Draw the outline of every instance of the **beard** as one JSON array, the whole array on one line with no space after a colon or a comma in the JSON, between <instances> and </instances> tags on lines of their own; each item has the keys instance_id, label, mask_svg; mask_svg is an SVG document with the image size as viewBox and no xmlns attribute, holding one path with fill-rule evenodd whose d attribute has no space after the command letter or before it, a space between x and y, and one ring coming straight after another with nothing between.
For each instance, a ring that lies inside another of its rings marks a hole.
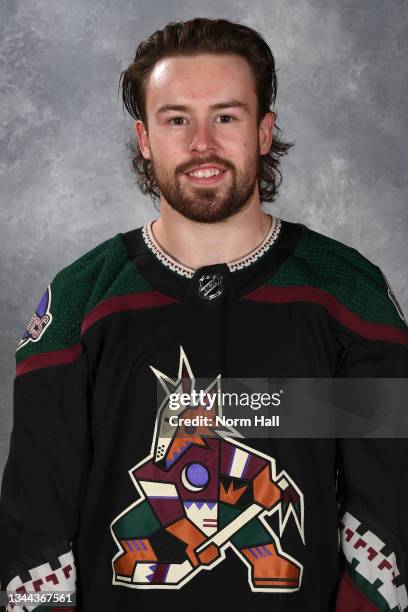
<instances>
[{"instance_id":1,"label":"beard","mask_svg":"<svg viewBox=\"0 0 408 612\"><path fill-rule=\"evenodd\" d=\"M167 169L156 165L152 156L152 168L158 188L170 206L185 217L193 221L203 223L215 223L226 219L246 208L256 188L257 184L260 157L249 161L243 170L239 172L232 164L214 156L195 160L195 165L212 164L217 164L229 171L229 184L212 187L205 187L187 184L188 179L183 177L186 171L191 169L192 163L184 164L175 169Z\"/></svg>"}]
</instances>

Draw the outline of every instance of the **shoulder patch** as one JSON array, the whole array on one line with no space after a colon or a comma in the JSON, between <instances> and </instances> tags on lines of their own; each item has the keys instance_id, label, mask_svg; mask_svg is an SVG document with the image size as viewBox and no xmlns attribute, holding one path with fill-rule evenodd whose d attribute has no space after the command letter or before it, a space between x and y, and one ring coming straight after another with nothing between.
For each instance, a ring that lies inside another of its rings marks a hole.
<instances>
[{"instance_id":1,"label":"shoulder patch","mask_svg":"<svg viewBox=\"0 0 408 612\"><path fill-rule=\"evenodd\" d=\"M51 305L51 286L48 285L37 306L34 313L30 319L19 342L16 350L18 350L30 342L37 342L42 336L51 323L52 322Z\"/></svg>"},{"instance_id":2,"label":"shoulder patch","mask_svg":"<svg viewBox=\"0 0 408 612\"><path fill-rule=\"evenodd\" d=\"M404 322L408 324L401 307L398 302L396 297L392 290L390 285L384 273L380 268L382 275L387 286L388 291L388 295L390 299L394 305L400 317Z\"/></svg>"}]
</instances>

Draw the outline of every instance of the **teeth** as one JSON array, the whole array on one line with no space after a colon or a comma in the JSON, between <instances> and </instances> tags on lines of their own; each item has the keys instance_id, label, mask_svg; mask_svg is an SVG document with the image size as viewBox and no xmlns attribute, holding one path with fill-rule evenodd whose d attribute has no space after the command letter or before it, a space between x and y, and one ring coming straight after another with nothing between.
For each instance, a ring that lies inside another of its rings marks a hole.
<instances>
[{"instance_id":1,"label":"teeth","mask_svg":"<svg viewBox=\"0 0 408 612\"><path fill-rule=\"evenodd\" d=\"M221 172L223 172L218 169L215 169L211 170L199 170L188 173L191 177L192 176L200 178L206 178L220 174Z\"/></svg>"}]
</instances>

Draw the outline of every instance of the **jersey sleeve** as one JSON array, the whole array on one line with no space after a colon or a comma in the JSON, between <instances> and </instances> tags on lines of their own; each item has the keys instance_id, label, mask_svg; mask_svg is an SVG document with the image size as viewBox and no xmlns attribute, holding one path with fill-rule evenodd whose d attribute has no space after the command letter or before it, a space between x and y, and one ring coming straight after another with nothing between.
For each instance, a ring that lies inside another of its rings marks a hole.
<instances>
[{"instance_id":1,"label":"jersey sleeve","mask_svg":"<svg viewBox=\"0 0 408 612\"><path fill-rule=\"evenodd\" d=\"M341 571L337 591L336 612L349 612L353 610L361 612L400 612L408 610L407 586L408 582L408 438L345 438L337 439L338 459L338 498ZM343 347L335 377L372 378L408 378L408 328L401 309L385 277L379 268L373 265L370 271L371 279L364 278L370 288L361 298L360 312L350 311L338 335Z\"/></svg>"},{"instance_id":2,"label":"jersey sleeve","mask_svg":"<svg viewBox=\"0 0 408 612\"><path fill-rule=\"evenodd\" d=\"M3 475L0 498L0 577L2 590L15 593L63 591L75 592L77 575L75 549L81 513L81 504L85 493L92 452L89 413L89 392L87 358L79 337L79 320L74 316L76 306L70 303L63 279L57 276L44 293L18 345L16 353L16 373L13 391L13 422L8 457ZM10 604L4 609L15 612L26 610L53 610L37 604ZM67 603L65 608L56 609L75 610L71 603Z\"/></svg>"},{"instance_id":3,"label":"jersey sleeve","mask_svg":"<svg viewBox=\"0 0 408 612\"><path fill-rule=\"evenodd\" d=\"M146 289L146 284L135 272L126 250L121 234L117 234L98 245L58 272L44 292L17 346L13 402L13 423L8 457L3 476L0 494L0 574L1 589L15 592L34 591L75 591L80 610L81 577L78 560L78 539L81 523L81 514L86 495L93 454L92 419L92 392L94 368L89 364L85 336L101 307L120 296ZM25 606L24 611L34 609L38 612L53 612L53 607ZM8 607L6 611L23 612L23 606ZM67 612L75 609L67 605Z\"/></svg>"}]
</instances>

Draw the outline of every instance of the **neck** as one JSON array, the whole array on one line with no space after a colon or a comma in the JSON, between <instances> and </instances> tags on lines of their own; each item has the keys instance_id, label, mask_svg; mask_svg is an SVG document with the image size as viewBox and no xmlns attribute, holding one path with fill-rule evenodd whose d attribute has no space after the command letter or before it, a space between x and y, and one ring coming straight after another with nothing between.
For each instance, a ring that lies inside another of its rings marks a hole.
<instances>
[{"instance_id":1,"label":"neck","mask_svg":"<svg viewBox=\"0 0 408 612\"><path fill-rule=\"evenodd\" d=\"M264 239L270 228L271 220L270 216L261 210L260 202L251 202L248 207L229 218L223 221L215 223L198 223L186 218L173 209L167 202L161 200L160 209L160 217L154 223L152 228L155 240L163 250L185 266L195 269L208 265L231 262L242 257L257 247Z\"/></svg>"}]
</instances>

